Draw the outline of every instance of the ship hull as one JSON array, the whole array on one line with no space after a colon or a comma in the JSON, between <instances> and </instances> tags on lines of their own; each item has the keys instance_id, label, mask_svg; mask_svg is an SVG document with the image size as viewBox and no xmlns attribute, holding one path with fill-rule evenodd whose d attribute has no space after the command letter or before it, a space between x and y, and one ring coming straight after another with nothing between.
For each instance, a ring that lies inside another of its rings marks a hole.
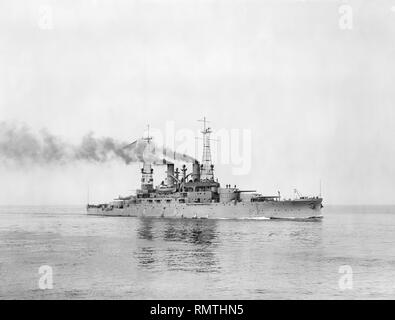
<instances>
[{"instance_id":1,"label":"ship hull","mask_svg":"<svg viewBox=\"0 0 395 320\"><path fill-rule=\"evenodd\" d=\"M311 199L280 201L246 202L212 203L181 203L139 204L134 204L121 208L111 208L87 207L87 213L91 215L110 216L150 217L167 218L226 219L303 219L320 219L322 216L321 210L322 206L322 198L313 198Z\"/></svg>"}]
</instances>

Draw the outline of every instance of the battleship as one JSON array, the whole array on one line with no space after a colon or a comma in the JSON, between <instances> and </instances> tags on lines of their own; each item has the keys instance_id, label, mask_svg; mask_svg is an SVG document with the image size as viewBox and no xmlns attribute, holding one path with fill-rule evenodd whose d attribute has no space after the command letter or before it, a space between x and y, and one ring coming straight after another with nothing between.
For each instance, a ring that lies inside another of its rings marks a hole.
<instances>
[{"instance_id":1,"label":"battleship","mask_svg":"<svg viewBox=\"0 0 395 320\"><path fill-rule=\"evenodd\" d=\"M313 220L323 218L321 211L323 207L321 195L317 196L301 196L295 188L295 198L283 199L280 192L275 195L264 195L253 190L243 190L228 184L223 187L214 175L214 165L211 160L210 139L211 128L207 126L207 120L203 118L203 152L202 161L193 160L192 166L189 173L186 163L182 164L181 169L175 168L174 162L163 159L163 165L167 165L166 179L155 187L153 176L155 161L142 159L141 178L141 188L131 195L124 197L119 197L107 203L95 204L87 204L87 215L114 216L173 218L196 219L273 219ZM150 145L152 138L148 133L147 137L142 138L146 146Z\"/></svg>"}]
</instances>

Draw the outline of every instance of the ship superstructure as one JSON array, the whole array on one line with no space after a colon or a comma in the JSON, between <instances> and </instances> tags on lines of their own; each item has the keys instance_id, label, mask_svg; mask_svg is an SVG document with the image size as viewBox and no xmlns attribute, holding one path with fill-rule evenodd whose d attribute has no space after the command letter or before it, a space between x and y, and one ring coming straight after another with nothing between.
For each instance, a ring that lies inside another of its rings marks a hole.
<instances>
[{"instance_id":1,"label":"ship superstructure","mask_svg":"<svg viewBox=\"0 0 395 320\"><path fill-rule=\"evenodd\" d=\"M201 164L196 160L192 163L192 167L189 173L186 163L179 168L175 168L174 162L162 160L167 167L165 180L155 187L153 176L154 171L153 166L154 162L147 160L143 161L141 172L141 186L134 195L118 198L108 203L95 205L87 204L87 210L88 214L115 216L130 216L176 218L200 218L217 219L221 218L240 219L247 219L251 218L266 219L284 218L289 219L314 219L321 218L322 197L305 197L299 196L294 199L282 199L280 194L273 196L265 196L253 190L241 190L235 186L227 185L222 188L214 174L214 166L211 159L210 138L211 128L207 126L206 118L203 118L203 154ZM143 138L149 148L152 139L148 133L147 137Z\"/></svg>"}]
</instances>

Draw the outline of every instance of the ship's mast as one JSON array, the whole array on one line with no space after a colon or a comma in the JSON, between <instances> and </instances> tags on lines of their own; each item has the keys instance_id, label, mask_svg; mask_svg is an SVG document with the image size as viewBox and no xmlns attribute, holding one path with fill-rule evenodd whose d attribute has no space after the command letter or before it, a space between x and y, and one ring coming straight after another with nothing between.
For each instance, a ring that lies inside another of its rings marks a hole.
<instances>
[{"instance_id":1,"label":"ship's mast","mask_svg":"<svg viewBox=\"0 0 395 320\"><path fill-rule=\"evenodd\" d=\"M203 135L203 152L201 170L201 180L214 180L213 167L211 159L210 138L211 128L207 127L207 123L210 122L206 120L205 116L202 120L198 120L198 121L203 122L203 130L201 131Z\"/></svg>"},{"instance_id":2,"label":"ship's mast","mask_svg":"<svg viewBox=\"0 0 395 320\"><path fill-rule=\"evenodd\" d=\"M153 188L153 171L151 163L149 162L143 161L143 166L141 170L142 176L141 184L141 188L143 192L149 192L154 189ZM149 125L147 125L147 135L148 136L141 138L147 142L147 147L145 148L150 148L149 144L151 143L152 138L149 134Z\"/></svg>"},{"instance_id":3,"label":"ship's mast","mask_svg":"<svg viewBox=\"0 0 395 320\"><path fill-rule=\"evenodd\" d=\"M143 137L143 140L147 141L148 145L152 139L152 138L149 133L150 127L149 123L147 126L147 137Z\"/></svg>"}]
</instances>

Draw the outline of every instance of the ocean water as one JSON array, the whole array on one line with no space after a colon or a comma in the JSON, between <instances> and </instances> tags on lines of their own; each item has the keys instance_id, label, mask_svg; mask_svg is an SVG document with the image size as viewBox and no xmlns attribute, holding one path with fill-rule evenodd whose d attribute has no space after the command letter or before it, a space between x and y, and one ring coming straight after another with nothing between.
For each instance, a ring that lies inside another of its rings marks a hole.
<instances>
[{"instance_id":1,"label":"ocean water","mask_svg":"<svg viewBox=\"0 0 395 320\"><path fill-rule=\"evenodd\" d=\"M83 207L0 207L0 299L381 299L395 299L395 207L384 207L326 206L323 211L324 217L323 221L307 222L260 220L180 220L121 217L103 217L87 216ZM39 268L44 265L50 266L52 270L53 288L45 290L39 288Z\"/></svg>"}]
</instances>

